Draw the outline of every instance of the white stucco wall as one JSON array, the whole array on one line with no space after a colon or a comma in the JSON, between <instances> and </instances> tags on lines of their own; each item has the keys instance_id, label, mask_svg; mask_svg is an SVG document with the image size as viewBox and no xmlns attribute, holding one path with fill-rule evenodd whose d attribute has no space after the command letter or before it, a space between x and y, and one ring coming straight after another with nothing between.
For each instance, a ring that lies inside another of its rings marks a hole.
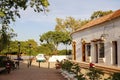
<instances>
[{"instance_id":1,"label":"white stucco wall","mask_svg":"<svg viewBox=\"0 0 120 80\"><path fill-rule=\"evenodd\" d=\"M118 65L120 68L120 37L118 40Z\"/></svg>"},{"instance_id":2,"label":"white stucco wall","mask_svg":"<svg viewBox=\"0 0 120 80\"><path fill-rule=\"evenodd\" d=\"M105 59L105 64L107 65L111 65L113 63L112 60L112 41L117 41L118 53L118 65L120 65L120 49L119 51L120 47L120 16L119 18L112 20L109 21L99 25L83 30L72 34L73 41L77 42L76 43L76 60L78 61L82 61L82 53L81 44L81 40L82 38L87 42L89 43L90 41L91 45L93 45L93 43L91 43L91 40L95 39L99 39L102 33L103 34L107 34L106 37L105 42L104 40L105 46L105 57L104 61ZM91 54L92 60L90 60L94 62L95 60L95 58L92 58L96 55L92 53L94 53L94 47L92 46L91 49L92 47Z\"/></svg>"}]
</instances>

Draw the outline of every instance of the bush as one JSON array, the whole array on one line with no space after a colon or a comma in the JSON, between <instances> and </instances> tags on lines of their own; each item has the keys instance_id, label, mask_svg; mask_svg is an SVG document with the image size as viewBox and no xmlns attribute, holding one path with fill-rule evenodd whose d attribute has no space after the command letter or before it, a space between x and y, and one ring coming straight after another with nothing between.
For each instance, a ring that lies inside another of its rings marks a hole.
<instances>
[{"instance_id":1,"label":"bush","mask_svg":"<svg viewBox=\"0 0 120 80\"><path fill-rule=\"evenodd\" d=\"M72 67L72 72L76 74L77 75L81 74L80 73L80 69L81 71L79 64L74 64Z\"/></svg>"},{"instance_id":2,"label":"bush","mask_svg":"<svg viewBox=\"0 0 120 80\"><path fill-rule=\"evenodd\" d=\"M71 61L67 60L65 60L65 61L61 63L61 65L62 69L68 71L68 72L72 72L71 67L72 69L73 63Z\"/></svg>"},{"instance_id":3,"label":"bush","mask_svg":"<svg viewBox=\"0 0 120 80\"><path fill-rule=\"evenodd\" d=\"M104 75L104 73L102 72L103 71L95 68L89 68L89 72L87 73L87 77L88 76L90 80L99 80L103 77L101 76Z\"/></svg>"},{"instance_id":4,"label":"bush","mask_svg":"<svg viewBox=\"0 0 120 80\"><path fill-rule=\"evenodd\" d=\"M83 74L80 74L74 77L78 79L76 80L86 80L86 79Z\"/></svg>"},{"instance_id":5,"label":"bush","mask_svg":"<svg viewBox=\"0 0 120 80\"><path fill-rule=\"evenodd\" d=\"M104 80L120 80L120 72L115 72L117 73L114 73L107 79Z\"/></svg>"}]
</instances>

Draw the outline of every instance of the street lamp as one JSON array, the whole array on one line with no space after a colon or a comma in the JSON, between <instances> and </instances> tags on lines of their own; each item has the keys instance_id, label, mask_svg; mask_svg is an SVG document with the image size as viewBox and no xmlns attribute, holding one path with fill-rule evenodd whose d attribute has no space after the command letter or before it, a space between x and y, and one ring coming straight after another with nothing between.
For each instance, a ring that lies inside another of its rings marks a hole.
<instances>
[{"instance_id":1,"label":"street lamp","mask_svg":"<svg viewBox=\"0 0 120 80\"><path fill-rule=\"evenodd\" d=\"M29 60L31 57L31 49L32 45L30 43L29 45Z\"/></svg>"},{"instance_id":2,"label":"street lamp","mask_svg":"<svg viewBox=\"0 0 120 80\"><path fill-rule=\"evenodd\" d=\"M8 43L8 52L6 53L6 57L8 53L10 55L9 51L10 47L10 46Z\"/></svg>"},{"instance_id":3,"label":"street lamp","mask_svg":"<svg viewBox=\"0 0 120 80\"><path fill-rule=\"evenodd\" d=\"M20 42L18 42L18 51L17 58L18 62L17 60L17 66L19 70L19 65L20 61L19 63L20 57Z\"/></svg>"},{"instance_id":4,"label":"street lamp","mask_svg":"<svg viewBox=\"0 0 120 80\"><path fill-rule=\"evenodd\" d=\"M20 42L18 42L18 52L17 57L19 60L20 56Z\"/></svg>"},{"instance_id":5,"label":"street lamp","mask_svg":"<svg viewBox=\"0 0 120 80\"><path fill-rule=\"evenodd\" d=\"M28 67L29 69L29 65L30 67L32 62L31 53L31 49L32 45L30 43L29 46L29 56Z\"/></svg>"}]
</instances>

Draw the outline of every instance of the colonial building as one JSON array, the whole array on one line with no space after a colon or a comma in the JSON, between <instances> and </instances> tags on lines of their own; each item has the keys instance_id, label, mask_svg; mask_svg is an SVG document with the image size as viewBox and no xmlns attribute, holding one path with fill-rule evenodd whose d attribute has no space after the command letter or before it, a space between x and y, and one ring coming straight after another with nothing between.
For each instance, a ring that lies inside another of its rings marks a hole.
<instances>
[{"instance_id":1,"label":"colonial building","mask_svg":"<svg viewBox=\"0 0 120 80\"><path fill-rule=\"evenodd\" d=\"M118 10L112 13L97 19L91 21L76 31L71 34L71 35L73 39L72 47L73 49L73 59L79 62L91 62L101 64L107 65L116 66L120 67L120 10Z\"/></svg>"}]
</instances>

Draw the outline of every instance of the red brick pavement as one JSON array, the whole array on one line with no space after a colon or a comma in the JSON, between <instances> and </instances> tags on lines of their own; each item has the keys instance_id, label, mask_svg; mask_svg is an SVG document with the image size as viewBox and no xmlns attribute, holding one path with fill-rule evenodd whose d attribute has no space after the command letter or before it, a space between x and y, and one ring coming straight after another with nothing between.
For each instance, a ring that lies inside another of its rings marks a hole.
<instances>
[{"instance_id":1,"label":"red brick pavement","mask_svg":"<svg viewBox=\"0 0 120 80\"><path fill-rule=\"evenodd\" d=\"M50 68L50 69L42 67L40 68L37 66L32 66L29 68L27 68L27 65L22 63L21 62L20 69L15 70L13 71L9 74L0 74L0 80L68 80L66 79L61 75L59 71L53 68Z\"/></svg>"}]
</instances>

